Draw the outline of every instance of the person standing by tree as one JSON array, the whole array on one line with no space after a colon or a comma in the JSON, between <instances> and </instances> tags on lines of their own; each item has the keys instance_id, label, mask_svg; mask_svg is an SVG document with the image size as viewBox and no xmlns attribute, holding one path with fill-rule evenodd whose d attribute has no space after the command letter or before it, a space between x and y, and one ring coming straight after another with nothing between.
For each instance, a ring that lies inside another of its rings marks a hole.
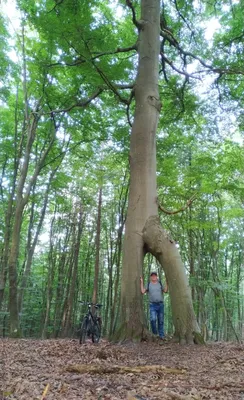
<instances>
[{"instance_id":1,"label":"person standing by tree","mask_svg":"<svg viewBox=\"0 0 244 400\"><path fill-rule=\"evenodd\" d=\"M160 339L164 339L164 304L163 293L166 293L168 290L168 285L166 280L165 288L162 284L158 279L157 272L151 272L150 277L150 281L145 289L143 279L144 278L140 277L141 287L141 293L143 294L148 293L149 297L150 307L150 318L151 328L154 335L159 334Z\"/></svg>"}]
</instances>

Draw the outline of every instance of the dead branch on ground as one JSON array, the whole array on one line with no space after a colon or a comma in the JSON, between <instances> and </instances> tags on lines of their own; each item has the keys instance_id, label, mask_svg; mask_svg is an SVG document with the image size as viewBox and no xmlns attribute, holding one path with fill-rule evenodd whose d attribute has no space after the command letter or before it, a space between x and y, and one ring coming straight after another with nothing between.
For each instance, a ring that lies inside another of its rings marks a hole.
<instances>
[{"instance_id":1,"label":"dead branch on ground","mask_svg":"<svg viewBox=\"0 0 244 400\"><path fill-rule=\"evenodd\" d=\"M134 373L136 374L152 372L155 373L181 374L186 373L186 370L173 368L168 368L164 366L160 365L154 365L132 366L121 366L115 365L107 366L103 365L81 364L76 365L71 365L67 366L66 371L71 372L82 374L87 373L96 374L94 373L103 374L107 374L114 373L121 374Z\"/></svg>"}]
</instances>

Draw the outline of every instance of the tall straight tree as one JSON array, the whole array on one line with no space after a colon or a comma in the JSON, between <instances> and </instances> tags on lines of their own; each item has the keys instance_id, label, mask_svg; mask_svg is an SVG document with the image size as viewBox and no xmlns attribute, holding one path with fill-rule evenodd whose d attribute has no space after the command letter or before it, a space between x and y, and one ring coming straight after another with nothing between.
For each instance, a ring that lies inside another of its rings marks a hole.
<instances>
[{"instance_id":1,"label":"tall straight tree","mask_svg":"<svg viewBox=\"0 0 244 400\"><path fill-rule=\"evenodd\" d=\"M93 289L92 300L93 304L97 303L98 293L98 284L99 274L100 254L100 246L101 226L101 222L102 202L102 187L100 187L99 190L98 206L97 213L97 218L96 239L96 254L95 261L94 280L94 284Z\"/></svg>"},{"instance_id":2,"label":"tall straight tree","mask_svg":"<svg viewBox=\"0 0 244 400\"><path fill-rule=\"evenodd\" d=\"M137 75L134 90L136 108L131 136L130 151L130 178L129 199L124 241L122 275L120 325L115 335L115 339L122 340L127 339L138 340L147 335L145 318L142 305L139 281L142 270L144 257L147 252L152 253L159 261L164 269L169 284L171 301L175 328L175 332L181 343L193 343L194 336L198 337L200 331L196 319L193 308L190 289L183 264L178 250L175 244L161 227L158 214L156 179L156 133L161 105L158 88L159 74L160 32L160 0L141 0L141 18L137 22L135 18L135 12L132 2L128 0L127 5L133 10L133 20L139 30L138 51L139 58Z\"/></svg>"}]
</instances>

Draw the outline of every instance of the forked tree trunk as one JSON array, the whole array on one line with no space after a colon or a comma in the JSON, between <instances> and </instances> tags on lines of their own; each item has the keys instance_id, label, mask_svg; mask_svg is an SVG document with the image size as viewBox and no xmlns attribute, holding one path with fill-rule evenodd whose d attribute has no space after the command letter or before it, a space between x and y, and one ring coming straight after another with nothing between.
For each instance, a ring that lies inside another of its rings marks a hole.
<instances>
[{"instance_id":1,"label":"forked tree trunk","mask_svg":"<svg viewBox=\"0 0 244 400\"><path fill-rule=\"evenodd\" d=\"M120 319L120 324L114 336L114 340L139 340L147 335L146 323L142 303L142 297L140 291L140 280L145 252L149 251L156 256L165 270L169 283L176 333L182 342L193 342L193 332L199 332L193 309L190 291L181 259L175 245L168 240L167 236L158 224L158 216L156 181L156 132L161 105L158 92L160 35L160 0L141 0L141 8L140 31L138 43L139 65L134 91L136 105L134 121L132 128L130 150L130 184L128 210L125 231L123 254ZM153 237L153 244L151 240L150 235L155 233L154 225L159 231ZM177 311L177 307L181 309L182 313Z\"/></svg>"},{"instance_id":2,"label":"forked tree trunk","mask_svg":"<svg viewBox=\"0 0 244 400\"><path fill-rule=\"evenodd\" d=\"M138 45L139 63L137 76L134 90L136 106L134 120L132 128L130 150L130 182L128 208L124 239L121 296L121 324L115 335L115 339L139 339L146 334L146 322L142 304L142 297L140 291L140 279L145 252L142 231L146 221L150 216L157 214L156 191L156 134L159 112L161 107L158 90L158 70L160 22L160 0L141 0L141 17L140 21L143 25L140 30Z\"/></svg>"},{"instance_id":3,"label":"forked tree trunk","mask_svg":"<svg viewBox=\"0 0 244 400\"><path fill-rule=\"evenodd\" d=\"M181 344L189 343L193 343L193 339L197 342L201 342L200 331L195 315L192 302L191 291L179 251L174 242L161 227L159 219L157 216L152 216L147 221L143 230L143 237L149 251L157 258L164 270L169 283L170 295L172 309L173 321L175 329L175 335Z\"/></svg>"}]
</instances>

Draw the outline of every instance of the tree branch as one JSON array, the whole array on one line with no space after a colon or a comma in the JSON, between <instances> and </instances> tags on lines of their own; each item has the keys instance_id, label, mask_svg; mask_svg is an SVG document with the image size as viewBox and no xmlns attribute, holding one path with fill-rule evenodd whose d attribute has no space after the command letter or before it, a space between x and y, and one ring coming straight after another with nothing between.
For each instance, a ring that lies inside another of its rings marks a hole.
<instances>
[{"instance_id":1,"label":"tree branch","mask_svg":"<svg viewBox=\"0 0 244 400\"><path fill-rule=\"evenodd\" d=\"M174 47L178 50L181 55L184 55L184 57L191 57L191 58L196 60L209 71L220 74L231 74L244 75L244 70L237 70L229 68L221 69L223 68L216 68L212 65L208 64L202 59L198 56L193 54L193 53L186 51L180 46L177 40L173 35L172 32L166 29L164 29L160 31L160 35L164 38ZM178 69L178 71L176 70L179 74L180 73ZM202 71L205 72L207 71Z\"/></svg>"},{"instance_id":2,"label":"tree branch","mask_svg":"<svg viewBox=\"0 0 244 400\"><path fill-rule=\"evenodd\" d=\"M95 60L95 59L105 55L110 55L114 54L127 52L135 50L137 50L137 44L135 44L131 46L126 48L117 48L117 49L113 51L101 52L103 53L90 52L93 54L97 54L92 57L93 60Z\"/></svg>"},{"instance_id":3,"label":"tree branch","mask_svg":"<svg viewBox=\"0 0 244 400\"><path fill-rule=\"evenodd\" d=\"M63 0L56 1L56 2L55 6L50 10L46 12L49 13L50 13L56 9L56 7L63 3L64 0Z\"/></svg>"},{"instance_id":4,"label":"tree branch","mask_svg":"<svg viewBox=\"0 0 244 400\"><path fill-rule=\"evenodd\" d=\"M93 61L92 63L93 65L103 80L107 85L119 99L121 102L127 105L129 104L129 101L121 96L119 92L116 89L116 88L103 72Z\"/></svg>"},{"instance_id":5,"label":"tree branch","mask_svg":"<svg viewBox=\"0 0 244 400\"><path fill-rule=\"evenodd\" d=\"M80 107L84 107L88 105L93 100L101 94L104 90L104 88L98 88L91 96L83 101L77 102L74 104L66 108L59 109L53 110L45 114L51 114L51 115L55 113L62 113L71 111L73 108ZM35 113L34 111L33 114Z\"/></svg>"},{"instance_id":6,"label":"tree branch","mask_svg":"<svg viewBox=\"0 0 244 400\"><path fill-rule=\"evenodd\" d=\"M190 26L190 25L181 12L179 8L177 0L173 0L174 3L179 16L180 16L180 17L184 22L190 31L193 37L194 33L194 32Z\"/></svg>"},{"instance_id":7,"label":"tree branch","mask_svg":"<svg viewBox=\"0 0 244 400\"><path fill-rule=\"evenodd\" d=\"M88 98L83 100L84 101L78 101L72 105L68 107L59 109L50 110L49 112L43 113L41 114L44 115L50 115L53 117L54 114L68 112L77 107L78 108L85 107L89 104L96 98L104 91L108 88L106 87L100 87L89 97ZM124 90L128 89L132 89L134 88L134 84L124 84L126 85L120 84L115 84L117 85L113 85L114 88ZM32 115L38 114L41 112L38 110L36 111L32 111ZM124 104L128 104L128 102L125 98L126 103Z\"/></svg>"},{"instance_id":8,"label":"tree branch","mask_svg":"<svg viewBox=\"0 0 244 400\"><path fill-rule=\"evenodd\" d=\"M172 368L168 368L164 366L160 365L152 365L130 366L110 365L106 366L106 365L102 366L93 364L78 364L76 365L70 365L65 368L65 371L82 374L86 373L95 374L93 373L100 374L109 374L113 373L120 374L128 374L130 371L134 374L138 374L151 372L158 373L163 372L161 373L180 374L185 374L186 370L182 369Z\"/></svg>"},{"instance_id":9,"label":"tree branch","mask_svg":"<svg viewBox=\"0 0 244 400\"><path fill-rule=\"evenodd\" d=\"M126 0L126 5L131 9L132 13L132 19L133 23L137 28L139 30L142 28L143 24L136 19L136 14L135 9L133 5L131 0Z\"/></svg>"},{"instance_id":10,"label":"tree branch","mask_svg":"<svg viewBox=\"0 0 244 400\"><path fill-rule=\"evenodd\" d=\"M172 69L180 74L185 76L187 79L192 78L200 80L200 78L196 76L195 76L192 74L190 74L184 71L182 71L176 67L175 66L172 61L171 61L162 53L160 53L161 56L164 61L170 66L171 66Z\"/></svg>"},{"instance_id":11,"label":"tree branch","mask_svg":"<svg viewBox=\"0 0 244 400\"><path fill-rule=\"evenodd\" d=\"M196 193L187 201L186 205L177 210L173 211L166 210L165 208L161 206L157 197L156 201L159 209L166 214L171 215L173 215L186 210L192 203L196 198L197 197L197 193Z\"/></svg>"},{"instance_id":12,"label":"tree branch","mask_svg":"<svg viewBox=\"0 0 244 400\"><path fill-rule=\"evenodd\" d=\"M113 50L110 51L99 53L92 52L90 53L95 55L90 58L92 59L88 59L81 55L77 59L72 62L58 62L46 65L48 66L46 67L61 66L65 67L68 66L77 66L85 63L91 61L96 60L96 59L106 55L112 55L120 53L124 53L137 50L137 46L135 43L134 45L127 48L117 48L116 50L112 51Z\"/></svg>"},{"instance_id":13,"label":"tree branch","mask_svg":"<svg viewBox=\"0 0 244 400\"><path fill-rule=\"evenodd\" d=\"M132 124L130 118L130 105L135 94L134 91L134 87L131 92L130 96L126 110L127 115L127 119L130 126L132 127Z\"/></svg>"},{"instance_id":14,"label":"tree branch","mask_svg":"<svg viewBox=\"0 0 244 400\"><path fill-rule=\"evenodd\" d=\"M104 73L97 65L92 58L90 60L92 64L97 71L100 76L106 84L113 92L119 99L121 102L127 105L128 105L128 100L122 97L118 91L117 91L115 86L112 83L107 77ZM87 49L91 55L91 53L90 50L88 46L87 42L84 41L85 45L86 45Z\"/></svg>"}]
</instances>

